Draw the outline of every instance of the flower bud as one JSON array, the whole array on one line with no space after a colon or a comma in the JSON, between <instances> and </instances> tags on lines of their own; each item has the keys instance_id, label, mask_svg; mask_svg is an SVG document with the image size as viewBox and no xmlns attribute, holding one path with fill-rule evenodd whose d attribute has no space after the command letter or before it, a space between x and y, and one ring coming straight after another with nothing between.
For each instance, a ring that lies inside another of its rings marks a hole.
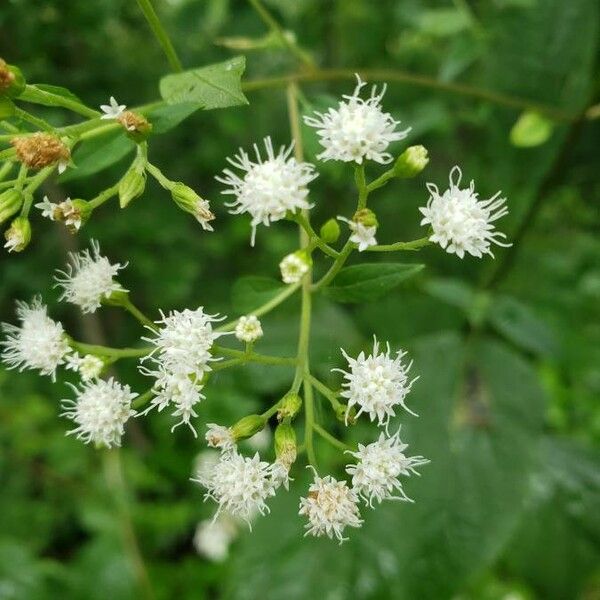
<instances>
[{"instance_id":1,"label":"flower bud","mask_svg":"<svg viewBox=\"0 0 600 600\"><path fill-rule=\"evenodd\" d=\"M32 135L24 136L13 138L10 143L15 148L18 160L30 169L40 169L58 163L59 169L59 173L63 171L69 161L71 156L69 148L55 135L48 133L39 132Z\"/></svg>"},{"instance_id":2,"label":"flower bud","mask_svg":"<svg viewBox=\"0 0 600 600\"><path fill-rule=\"evenodd\" d=\"M289 254L283 258L279 265L283 283L290 284L298 283L307 272L308 272L312 265L312 259L309 253L304 250L299 250L290 254Z\"/></svg>"},{"instance_id":3,"label":"flower bud","mask_svg":"<svg viewBox=\"0 0 600 600\"><path fill-rule=\"evenodd\" d=\"M24 90L26 83L21 71L16 67L8 64L2 59L0 59L0 96L18 97Z\"/></svg>"},{"instance_id":4,"label":"flower bud","mask_svg":"<svg viewBox=\"0 0 600 600\"><path fill-rule=\"evenodd\" d=\"M193 215L205 231L213 231L210 221L214 220L215 216L210 210L210 206L208 200L202 198L190 187L180 182L176 182L171 189L172 198L179 208L186 212Z\"/></svg>"},{"instance_id":5,"label":"flower bud","mask_svg":"<svg viewBox=\"0 0 600 600\"><path fill-rule=\"evenodd\" d=\"M101 301L102 305L123 307L130 305L129 292L125 290L113 290L108 296L104 296Z\"/></svg>"},{"instance_id":6,"label":"flower bud","mask_svg":"<svg viewBox=\"0 0 600 600\"><path fill-rule=\"evenodd\" d=\"M21 216L14 219L9 228L5 233L6 242L4 246L10 252L21 252L27 247L31 239L31 226L27 217Z\"/></svg>"},{"instance_id":7,"label":"flower bud","mask_svg":"<svg viewBox=\"0 0 600 600\"><path fill-rule=\"evenodd\" d=\"M320 229L320 236L324 242L329 243L335 243L339 238L341 231L338 222L332 218L327 221Z\"/></svg>"},{"instance_id":8,"label":"flower bud","mask_svg":"<svg viewBox=\"0 0 600 600\"><path fill-rule=\"evenodd\" d=\"M286 419L293 419L300 410L302 403L302 398L297 393L289 392L280 402L277 413L277 418L280 422Z\"/></svg>"},{"instance_id":9,"label":"flower bud","mask_svg":"<svg viewBox=\"0 0 600 600\"><path fill-rule=\"evenodd\" d=\"M0 193L0 223L5 221L16 213L20 208L22 204L22 195L17 189L10 189Z\"/></svg>"},{"instance_id":10,"label":"flower bud","mask_svg":"<svg viewBox=\"0 0 600 600\"><path fill-rule=\"evenodd\" d=\"M362 225L366 227L378 227L378 221L374 212L367 208L365 208L360 210L355 213L352 220L356 223L360 223Z\"/></svg>"},{"instance_id":11,"label":"flower bud","mask_svg":"<svg viewBox=\"0 0 600 600\"><path fill-rule=\"evenodd\" d=\"M276 459L289 470L291 466L295 461L297 456L296 435L292 425L285 423L281 423L276 427L274 437L274 442Z\"/></svg>"},{"instance_id":12,"label":"flower bud","mask_svg":"<svg viewBox=\"0 0 600 600\"><path fill-rule=\"evenodd\" d=\"M427 149L421 145L416 146L411 146L404 151L398 158L394 166L394 176L401 178L411 178L417 175L425 168L429 161Z\"/></svg>"},{"instance_id":13,"label":"flower bud","mask_svg":"<svg viewBox=\"0 0 600 600\"><path fill-rule=\"evenodd\" d=\"M145 190L146 180L146 175L144 169L134 162L134 163L122 178L119 183L118 192L120 207L125 209L131 201L141 196Z\"/></svg>"},{"instance_id":14,"label":"flower bud","mask_svg":"<svg viewBox=\"0 0 600 600\"><path fill-rule=\"evenodd\" d=\"M260 415L249 415L241 419L229 429L235 441L246 439L251 437L263 429L267 420Z\"/></svg>"},{"instance_id":15,"label":"flower bud","mask_svg":"<svg viewBox=\"0 0 600 600\"><path fill-rule=\"evenodd\" d=\"M146 118L141 115L131 111L125 111L116 119L125 129L128 137L129 137L137 143L145 141L152 131L152 125Z\"/></svg>"},{"instance_id":16,"label":"flower bud","mask_svg":"<svg viewBox=\"0 0 600 600\"><path fill-rule=\"evenodd\" d=\"M89 219L93 210L89 202L82 199L74 199L76 200L67 199L57 205L53 215L53 220L63 222L67 228L71 233L76 233Z\"/></svg>"}]
</instances>

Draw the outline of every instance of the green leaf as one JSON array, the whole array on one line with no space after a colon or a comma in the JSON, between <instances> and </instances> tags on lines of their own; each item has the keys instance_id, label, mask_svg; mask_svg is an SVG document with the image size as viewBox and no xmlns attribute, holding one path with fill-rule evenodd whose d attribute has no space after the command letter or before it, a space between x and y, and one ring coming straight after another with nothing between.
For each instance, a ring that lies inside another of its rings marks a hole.
<instances>
[{"instance_id":1,"label":"green leaf","mask_svg":"<svg viewBox=\"0 0 600 600\"><path fill-rule=\"evenodd\" d=\"M241 89L241 77L245 69L245 57L239 56L224 62L163 77L160 82L160 91L162 98L170 104L187 103L199 103L206 110L249 104Z\"/></svg>"},{"instance_id":2,"label":"green leaf","mask_svg":"<svg viewBox=\"0 0 600 600\"><path fill-rule=\"evenodd\" d=\"M73 155L73 161L76 167L68 170L58 179L62 182L72 181L83 178L101 171L109 167L123 158L134 150L136 146L135 142L126 137L122 131L114 131L85 143L77 148Z\"/></svg>"},{"instance_id":3,"label":"green leaf","mask_svg":"<svg viewBox=\"0 0 600 600\"><path fill-rule=\"evenodd\" d=\"M349 303L365 302L379 298L397 286L404 280L414 275L423 269L424 265L420 264L380 263L368 263L347 267L341 270L331 285L323 290L324 294L335 301Z\"/></svg>"},{"instance_id":4,"label":"green leaf","mask_svg":"<svg viewBox=\"0 0 600 600\"><path fill-rule=\"evenodd\" d=\"M149 112L147 116L152 125L152 134L162 134L172 129L194 113L202 108L202 104L196 103L179 103L160 107Z\"/></svg>"},{"instance_id":5,"label":"green leaf","mask_svg":"<svg viewBox=\"0 0 600 600\"><path fill-rule=\"evenodd\" d=\"M521 114L521 115L513 126L510 132L510 140L513 145L519 147L533 147L538 146L544 143L549 139L553 132L554 126L553 122L539 114L531 111L527 111Z\"/></svg>"},{"instance_id":6,"label":"green leaf","mask_svg":"<svg viewBox=\"0 0 600 600\"><path fill-rule=\"evenodd\" d=\"M235 282L232 291L232 304L234 311L243 314L251 312L270 300L285 288L286 286L279 281L271 278L259 276L248 276L241 278Z\"/></svg>"},{"instance_id":7,"label":"green leaf","mask_svg":"<svg viewBox=\"0 0 600 600\"><path fill-rule=\"evenodd\" d=\"M15 109L14 103L8 98L4 97L0 97L0 120L5 119L14 115Z\"/></svg>"},{"instance_id":8,"label":"green leaf","mask_svg":"<svg viewBox=\"0 0 600 600\"><path fill-rule=\"evenodd\" d=\"M75 102L82 103L81 99L80 99L68 89L63 87L46 84L36 84L33 86L28 86L24 92L19 96L19 100L25 101L46 106L62 106L53 99L49 94L62 97Z\"/></svg>"}]
</instances>

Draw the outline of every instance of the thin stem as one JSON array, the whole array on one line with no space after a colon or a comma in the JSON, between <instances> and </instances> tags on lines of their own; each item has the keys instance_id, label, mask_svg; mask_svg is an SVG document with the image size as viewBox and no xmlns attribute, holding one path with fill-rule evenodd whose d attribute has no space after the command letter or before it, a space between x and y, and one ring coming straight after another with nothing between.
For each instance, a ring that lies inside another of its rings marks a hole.
<instances>
[{"instance_id":1,"label":"thin stem","mask_svg":"<svg viewBox=\"0 0 600 600\"><path fill-rule=\"evenodd\" d=\"M309 379L311 383L330 403L336 415L345 409L344 405L338 400L336 393L311 374L309 375Z\"/></svg>"},{"instance_id":2,"label":"thin stem","mask_svg":"<svg viewBox=\"0 0 600 600\"><path fill-rule=\"evenodd\" d=\"M183 70L181 62L176 52L168 34L162 24L152 4L151 0L136 0L145 17L153 33L163 50L173 71L179 72Z\"/></svg>"},{"instance_id":3,"label":"thin stem","mask_svg":"<svg viewBox=\"0 0 600 600\"><path fill-rule=\"evenodd\" d=\"M338 256L324 276L312 286L313 293L314 292L318 291L329 284L334 279L345 263L354 248L354 244L348 240L340 252Z\"/></svg>"},{"instance_id":4,"label":"thin stem","mask_svg":"<svg viewBox=\"0 0 600 600\"><path fill-rule=\"evenodd\" d=\"M137 409L144 407L154 396L154 391L152 387L145 392L134 399L132 403L132 408Z\"/></svg>"},{"instance_id":5,"label":"thin stem","mask_svg":"<svg viewBox=\"0 0 600 600\"><path fill-rule=\"evenodd\" d=\"M146 326L154 331L157 329L156 324L149 318L138 308L134 305L128 295L124 301L120 305L126 310L143 325Z\"/></svg>"},{"instance_id":6,"label":"thin stem","mask_svg":"<svg viewBox=\"0 0 600 600\"><path fill-rule=\"evenodd\" d=\"M360 210L366 208L369 191L367 187L366 182L364 164L360 164L355 166L355 181L358 191L358 199L357 210Z\"/></svg>"},{"instance_id":7,"label":"thin stem","mask_svg":"<svg viewBox=\"0 0 600 600\"><path fill-rule=\"evenodd\" d=\"M314 400L312 387L309 381L305 378L303 387L304 393L305 428L304 441L304 445L306 449L309 464L310 464L316 468L317 464L314 448L313 432L316 424L314 414Z\"/></svg>"},{"instance_id":8,"label":"thin stem","mask_svg":"<svg viewBox=\"0 0 600 600\"><path fill-rule=\"evenodd\" d=\"M21 211L21 215L27 217L29 214L33 201L33 194L52 173L55 167L54 166L50 166L43 169L29 180L29 182L23 191L24 199L25 199Z\"/></svg>"},{"instance_id":9,"label":"thin stem","mask_svg":"<svg viewBox=\"0 0 600 600\"><path fill-rule=\"evenodd\" d=\"M314 431L327 441L333 446L344 451L348 450L352 450L353 448L345 443L338 439L328 432L318 424L314 422L313 427Z\"/></svg>"},{"instance_id":10,"label":"thin stem","mask_svg":"<svg viewBox=\"0 0 600 600\"><path fill-rule=\"evenodd\" d=\"M259 317L268 313L296 292L302 284L298 283L286 287L273 298L249 314ZM237 326L238 319L227 323L217 328L216 331L221 332L231 331Z\"/></svg>"},{"instance_id":11,"label":"thin stem","mask_svg":"<svg viewBox=\"0 0 600 600\"><path fill-rule=\"evenodd\" d=\"M224 370L228 368L246 364L246 359L242 358L236 358L229 360L220 362L213 364L211 368L213 372L218 371Z\"/></svg>"},{"instance_id":12,"label":"thin stem","mask_svg":"<svg viewBox=\"0 0 600 600\"><path fill-rule=\"evenodd\" d=\"M31 123L39 129L46 131L54 132L53 126L48 123L44 120L31 114L24 110L17 107L14 107L14 115L24 121Z\"/></svg>"},{"instance_id":13,"label":"thin stem","mask_svg":"<svg viewBox=\"0 0 600 600\"><path fill-rule=\"evenodd\" d=\"M303 213L297 213L292 219L299 224L303 228L310 238L310 242L313 243L327 255L335 259L339 256L339 253L324 242L321 238L314 230L312 226Z\"/></svg>"},{"instance_id":14,"label":"thin stem","mask_svg":"<svg viewBox=\"0 0 600 600\"><path fill-rule=\"evenodd\" d=\"M171 190L173 187L173 182L166 177L159 168L149 162L145 165L147 170L156 180L164 189Z\"/></svg>"},{"instance_id":15,"label":"thin stem","mask_svg":"<svg viewBox=\"0 0 600 600\"><path fill-rule=\"evenodd\" d=\"M216 345L212 345L213 352L227 356L243 359L244 361L264 364L277 365L294 365L298 362L296 358L280 357L260 354L252 352L247 352Z\"/></svg>"},{"instance_id":16,"label":"thin stem","mask_svg":"<svg viewBox=\"0 0 600 600\"><path fill-rule=\"evenodd\" d=\"M116 183L99 194L93 199L89 201L89 206L94 209L100 206L107 201L113 197L117 195L119 187L119 183Z\"/></svg>"},{"instance_id":17,"label":"thin stem","mask_svg":"<svg viewBox=\"0 0 600 600\"><path fill-rule=\"evenodd\" d=\"M281 403L281 399L280 399L268 409L260 415L265 419L268 419L272 417L277 411Z\"/></svg>"},{"instance_id":18,"label":"thin stem","mask_svg":"<svg viewBox=\"0 0 600 600\"><path fill-rule=\"evenodd\" d=\"M153 349L152 347L134 348L114 348L100 345L84 343L74 340L69 341L71 347L75 350L83 354L89 354L114 358L129 358L140 357L148 355Z\"/></svg>"},{"instance_id":19,"label":"thin stem","mask_svg":"<svg viewBox=\"0 0 600 600\"><path fill-rule=\"evenodd\" d=\"M371 246L366 249L367 251L376 252L412 251L416 251L431 244L431 243L428 237L424 237L419 239L407 242L397 242L392 244Z\"/></svg>"},{"instance_id":20,"label":"thin stem","mask_svg":"<svg viewBox=\"0 0 600 600\"><path fill-rule=\"evenodd\" d=\"M389 180L395 177L394 169L392 168L385 172L369 184L368 183L367 189L369 193L384 186Z\"/></svg>"},{"instance_id":21,"label":"thin stem","mask_svg":"<svg viewBox=\"0 0 600 600\"><path fill-rule=\"evenodd\" d=\"M3 181L9 174L13 167L13 163L9 162L5 162L1 167L0 165L0 181ZM5 183L9 183L11 182L7 182Z\"/></svg>"}]
</instances>

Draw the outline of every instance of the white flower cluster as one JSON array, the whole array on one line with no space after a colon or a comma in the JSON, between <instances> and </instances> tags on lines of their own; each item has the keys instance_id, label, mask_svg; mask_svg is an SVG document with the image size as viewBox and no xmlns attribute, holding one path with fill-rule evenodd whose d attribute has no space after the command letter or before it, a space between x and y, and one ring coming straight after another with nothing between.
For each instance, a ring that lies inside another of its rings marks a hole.
<instances>
[{"instance_id":1,"label":"white flower cluster","mask_svg":"<svg viewBox=\"0 0 600 600\"><path fill-rule=\"evenodd\" d=\"M181 419L173 428L186 423L195 434L195 430L190 421L192 417L198 416L193 407L205 397L201 392L203 386L202 381L205 374L211 370L210 363L215 360L210 351L215 341L224 334L214 331L212 324L221 320L218 315L211 315L204 312L203 307L194 310L172 311L166 316L161 312L162 319L156 322L157 328L148 328L155 337L142 338L154 346L153 351L141 361L149 360L154 368L148 368L142 364L139 369L143 374L156 378L153 390L154 396L145 414L155 407L160 411L170 405L176 408L172 414Z\"/></svg>"},{"instance_id":2,"label":"white flower cluster","mask_svg":"<svg viewBox=\"0 0 600 600\"><path fill-rule=\"evenodd\" d=\"M254 343L263 336L263 332L260 320L254 315L249 315L240 317L235 328L235 337L240 341L247 343Z\"/></svg>"},{"instance_id":3,"label":"white flower cluster","mask_svg":"<svg viewBox=\"0 0 600 600\"><path fill-rule=\"evenodd\" d=\"M236 157L226 159L233 166L244 173L241 177L229 169L224 169L222 177L215 177L220 182L230 187L221 193L235 196L235 200L229 204L232 214L248 213L251 217L252 236L250 245L254 245L257 225L262 224L268 226L273 222L283 219L288 211L294 213L299 210L312 208L307 200L308 192L307 185L317 177L312 164L299 162L291 155L293 144L286 148L282 146L276 155L270 137L266 137L264 141L267 157L266 161L262 159L258 145L254 145L256 162L252 161L247 153L241 147Z\"/></svg>"},{"instance_id":4,"label":"white flower cluster","mask_svg":"<svg viewBox=\"0 0 600 600\"><path fill-rule=\"evenodd\" d=\"M296 252L289 254L283 258L279 265L282 279L283 282L287 284L293 284L298 283L309 270L310 266L308 262L303 256Z\"/></svg>"},{"instance_id":5,"label":"white flower cluster","mask_svg":"<svg viewBox=\"0 0 600 600\"><path fill-rule=\"evenodd\" d=\"M114 292L127 292L114 278L120 270L127 265L111 264L107 258L101 255L98 243L92 239L91 245L93 249L83 251L77 254L73 253L69 255L71 263L67 267L67 271L58 271L59 276L55 277L58 286L64 289L60 299L78 305L84 313L95 312L101 305L103 300L109 299Z\"/></svg>"},{"instance_id":6,"label":"white flower cluster","mask_svg":"<svg viewBox=\"0 0 600 600\"><path fill-rule=\"evenodd\" d=\"M376 235L377 227L375 226L367 226L359 222L350 220L342 216L337 216L338 220L342 221L347 223L351 232L350 241L357 244L359 253L365 251L368 247L377 245Z\"/></svg>"},{"instance_id":7,"label":"white flower cluster","mask_svg":"<svg viewBox=\"0 0 600 600\"><path fill-rule=\"evenodd\" d=\"M43 201L34 205L41 210L42 217L55 221L60 220L64 222L67 227L78 231L83 223L81 211L76 206L70 197L59 203L52 203L47 196L44 196Z\"/></svg>"}]
</instances>

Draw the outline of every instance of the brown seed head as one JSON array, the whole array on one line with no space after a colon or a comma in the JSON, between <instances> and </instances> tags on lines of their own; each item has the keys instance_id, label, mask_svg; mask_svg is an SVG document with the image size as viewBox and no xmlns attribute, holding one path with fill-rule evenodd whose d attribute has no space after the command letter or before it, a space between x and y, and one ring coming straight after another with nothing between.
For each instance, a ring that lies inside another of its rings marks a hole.
<instances>
[{"instance_id":1,"label":"brown seed head","mask_svg":"<svg viewBox=\"0 0 600 600\"><path fill-rule=\"evenodd\" d=\"M70 150L59 138L51 134L38 132L30 136L17 137L12 139L11 143L15 149L18 159L26 166L33 169L40 169L59 162L67 162L70 158Z\"/></svg>"},{"instance_id":2,"label":"brown seed head","mask_svg":"<svg viewBox=\"0 0 600 600\"><path fill-rule=\"evenodd\" d=\"M145 134L149 132L152 127L146 118L138 114L131 111L124 111L117 119L126 130L131 133Z\"/></svg>"}]
</instances>

